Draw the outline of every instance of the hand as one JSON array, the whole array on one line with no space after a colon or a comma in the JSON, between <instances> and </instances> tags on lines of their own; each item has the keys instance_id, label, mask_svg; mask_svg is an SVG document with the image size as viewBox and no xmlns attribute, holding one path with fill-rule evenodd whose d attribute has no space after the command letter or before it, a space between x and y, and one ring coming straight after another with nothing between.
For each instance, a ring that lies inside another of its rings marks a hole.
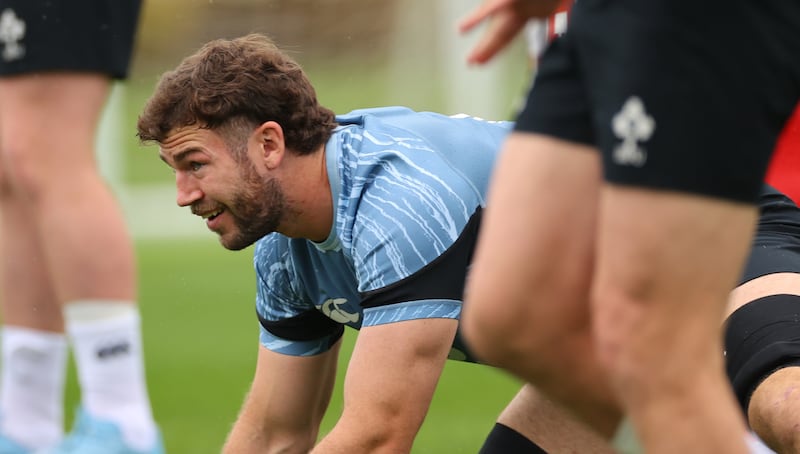
<instances>
[{"instance_id":1,"label":"hand","mask_svg":"<svg viewBox=\"0 0 800 454\"><path fill-rule=\"evenodd\" d=\"M488 28L477 44L471 51L467 57L467 62L471 64L483 64L487 62L512 41L515 36L521 31L529 19L536 18L544 18L553 13L561 0L486 0L483 4L463 18L459 23L459 33L466 33L482 22L489 20Z\"/></svg>"}]
</instances>

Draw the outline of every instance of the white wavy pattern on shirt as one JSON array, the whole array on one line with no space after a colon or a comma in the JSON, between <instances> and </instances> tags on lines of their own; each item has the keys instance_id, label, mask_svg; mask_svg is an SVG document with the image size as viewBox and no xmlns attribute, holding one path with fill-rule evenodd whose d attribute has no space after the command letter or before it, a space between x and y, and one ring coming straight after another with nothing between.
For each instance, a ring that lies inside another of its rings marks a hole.
<instances>
[{"instance_id":1,"label":"white wavy pattern on shirt","mask_svg":"<svg viewBox=\"0 0 800 454\"><path fill-rule=\"evenodd\" d=\"M354 243L358 249L353 255L355 268L364 272L361 281L371 288L377 288L409 275L429 262L432 258L419 249L421 234L425 236L425 247L432 247L437 256L451 245L460 234L459 226L470 216L472 208L463 198L439 173L453 173L453 169L420 139L405 137L396 137L385 134L377 135L366 132L361 135L352 134L351 139L365 141L357 152L353 151L352 142L342 144L347 151L344 156L357 158L346 160L347 169L361 168L372 169L368 175L359 175L357 171L350 175L349 198L339 200L349 206L340 207L341 237L345 249L351 249ZM410 156L410 152L427 154L432 159L424 164L438 165L438 170L422 164ZM387 232L387 226L398 229L392 232ZM370 185L368 192L361 189L366 185ZM461 216L461 224L455 218ZM357 202L358 210L352 208ZM368 251L364 255L357 251Z\"/></svg>"},{"instance_id":2,"label":"white wavy pattern on shirt","mask_svg":"<svg viewBox=\"0 0 800 454\"><path fill-rule=\"evenodd\" d=\"M364 312L364 326L374 326L402 321L432 318L440 318L457 319L460 317L462 302L455 300L423 300L365 309Z\"/></svg>"},{"instance_id":3,"label":"white wavy pattern on shirt","mask_svg":"<svg viewBox=\"0 0 800 454\"><path fill-rule=\"evenodd\" d=\"M291 275L291 257L287 248L280 248L280 253L275 253L278 249L278 242L282 240L274 235L262 240L257 244L254 259L258 273L256 303L259 314L268 320L278 320L292 317L308 309L307 305L297 305L301 299L297 297L300 282ZM275 291L280 290L286 293L292 292L295 294L280 294ZM279 300L279 304L274 303Z\"/></svg>"}]
</instances>

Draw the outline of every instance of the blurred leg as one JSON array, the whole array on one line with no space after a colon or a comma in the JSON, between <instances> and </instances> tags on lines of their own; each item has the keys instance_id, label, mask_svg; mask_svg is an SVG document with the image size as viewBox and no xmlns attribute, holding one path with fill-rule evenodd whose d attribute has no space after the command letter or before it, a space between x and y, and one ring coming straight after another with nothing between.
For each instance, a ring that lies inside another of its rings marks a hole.
<instances>
[{"instance_id":1,"label":"blurred leg","mask_svg":"<svg viewBox=\"0 0 800 454\"><path fill-rule=\"evenodd\" d=\"M532 134L514 133L507 140L494 174L475 258L468 281L463 316L463 327L466 339L479 357L512 372L569 407L601 433L609 437L613 434L619 416L615 402L593 355L588 297L593 268L597 196L600 183L599 155L592 148Z\"/></svg>"},{"instance_id":2,"label":"blurred leg","mask_svg":"<svg viewBox=\"0 0 800 454\"><path fill-rule=\"evenodd\" d=\"M113 195L97 171L94 152L95 130L109 90L108 78L95 75L56 74L7 78L0 82L3 148L4 162L13 194L24 204L37 226L36 231L50 267L50 274L63 302L91 298L134 300L136 290L132 247L121 212Z\"/></svg>"},{"instance_id":3,"label":"blurred leg","mask_svg":"<svg viewBox=\"0 0 800 454\"><path fill-rule=\"evenodd\" d=\"M96 169L94 146L96 127L109 90L109 81L106 77L89 74L49 73L5 78L0 83L0 136L2 140L1 152L11 194L30 220L56 296L63 306L79 372L83 405L89 414L118 423L128 444L141 447L152 445L156 435L145 385L138 312L136 305L136 280L133 250L120 209L112 193ZM24 304L11 297L7 304Z\"/></svg>"},{"instance_id":4,"label":"blurred leg","mask_svg":"<svg viewBox=\"0 0 800 454\"><path fill-rule=\"evenodd\" d=\"M0 378L0 434L29 449L43 448L56 444L63 436L63 394L67 355L61 306L55 294L45 257L38 240L37 226L23 202L11 189L3 156L0 153L0 243L2 250L0 257L0 304L3 326L0 344L2 351ZM0 126L5 118L0 115Z\"/></svg>"},{"instance_id":5,"label":"blurred leg","mask_svg":"<svg viewBox=\"0 0 800 454\"><path fill-rule=\"evenodd\" d=\"M750 245L757 212L752 206L679 193L610 185L603 190L600 214L597 269L593 297L598 354L604 364L647 453L702 452L745 453L745 426L724 373L719 326L729 290L734 287Z\"/></svg>"}]
</instances>

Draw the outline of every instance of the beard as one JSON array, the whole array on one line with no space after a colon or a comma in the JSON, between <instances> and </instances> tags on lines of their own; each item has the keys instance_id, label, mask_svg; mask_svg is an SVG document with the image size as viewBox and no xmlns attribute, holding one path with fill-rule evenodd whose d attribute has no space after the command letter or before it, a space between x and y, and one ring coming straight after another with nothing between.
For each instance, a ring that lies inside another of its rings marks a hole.
<instances>
[{"instance_id":1,"label":"beard","mask_svg":"<svg viewBox=\"0 0 800 454\"><path fill-rule=\"evenodd\" d=\"M220 235L220 242L227 250L241 250L251 245L264 236L277 230L287 211L287 201L280 185L273 177L264 181L252 166L244 166L241 176L243 184L241 189L235 193L227 210L232 217L236 229L228 235Z\"/></svg>"}]
</instances>

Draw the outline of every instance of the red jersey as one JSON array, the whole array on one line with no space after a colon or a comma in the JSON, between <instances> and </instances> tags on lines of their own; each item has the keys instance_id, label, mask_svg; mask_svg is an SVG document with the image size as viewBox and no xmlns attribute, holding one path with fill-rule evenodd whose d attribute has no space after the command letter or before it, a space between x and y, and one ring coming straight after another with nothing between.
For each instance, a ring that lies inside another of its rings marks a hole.
<instances>
[{"instance_id":1,"label":"red jersey","mask_svg":"<svg viewBox=\"0 0 800 454\"><path fill-rule=\"evenodd\" d=\"M799 104L794 113L785 126L783 131L778 140L774 154L767 172L766 181L777 189L793 199L796 203L800 203L800 106Z\"/></svg>"},{"instance_id":2,"label":"red jersey","mask_svg":"<svg viewBox=\"0 0 800 454\"><path fill-rule=\"evenodd\" d=\"M556 36L563 34L566 30L568 22L568 13L575 0L562 0L552 15L546 19L531 19L526 26L525 33L529 55L533 61L539 58L547 43Z\"/></svg>"}]
</instances>

